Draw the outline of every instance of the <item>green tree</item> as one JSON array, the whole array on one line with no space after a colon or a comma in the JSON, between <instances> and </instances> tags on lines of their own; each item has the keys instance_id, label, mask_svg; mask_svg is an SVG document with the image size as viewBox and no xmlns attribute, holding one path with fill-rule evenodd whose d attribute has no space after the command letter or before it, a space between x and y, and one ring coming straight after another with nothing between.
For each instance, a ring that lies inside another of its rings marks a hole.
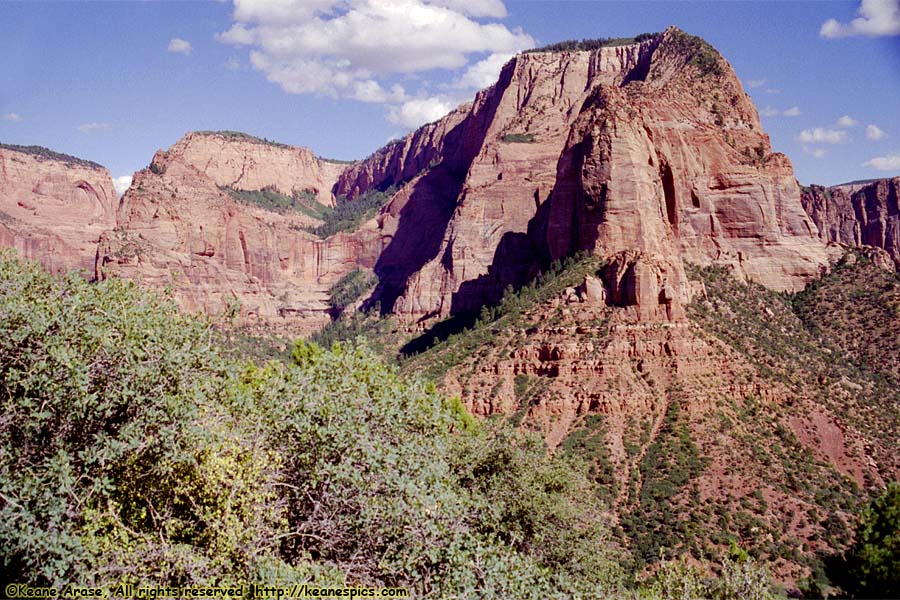
<instances>
[{"instance_id":1,"label":"green tree","mask_svg":"<svg viewBox=\"0 0 900 600\"><path fill-rule=\"evenodd\" d=\"M900 597L900 482L891 482L883 494L871 501L862 514L856 535L856 541L849 554L849 571L851 578L850 587L855 589L861 596L893 598Z\"/></svg>"}]
</instances>

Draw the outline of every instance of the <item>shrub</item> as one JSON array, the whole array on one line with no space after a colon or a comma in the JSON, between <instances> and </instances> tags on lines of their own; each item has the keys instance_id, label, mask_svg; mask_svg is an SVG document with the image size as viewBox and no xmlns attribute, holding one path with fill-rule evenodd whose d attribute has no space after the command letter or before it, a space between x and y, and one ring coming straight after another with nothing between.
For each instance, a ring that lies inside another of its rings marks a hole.
<instances>
[{"instance_id":1,"label":"shrub","mask_svg":"<svg viewBox=\"0 0 900 600\"><path fill-rule=\"evenodd\" d=\"M516 133L514 134L506 134L501 138L502 142L507 143L534 143L536 140L534 134L528 133Z\"/></svg>"},{"instance_id":2,"label":"shrub","mask_svg":"<svg viewBox=\"0 0 900 600\"><path fill-rule=\"evenodd\" d=\"M615 552L606 540L606 526L584 492L588 485L579 467L550 456L540 441L507 431L486 429L468 416L458 399L444 400L430 383L405 382L362 344L336 344L329 351L306 341L294 346L294 364L244 365L219 357L206 322L179 315L173 305L113 279L92 286L75 276L58 279L5 255L0 258L0 389L4 408L0 422L0 556L8 579L33 584L226 585L307 581L317 585L387 585L412 587L418 597L551 598L585 597L617 584Z\"/></svg>"},{"instance_id":3,"label":"shrub","mask_svg":"<svg viewBox=\"0 0 900 600\"><path fill-rule=\"evenodd\" d=\"M4 403L0 429L0 547L7 570L18 580L54 584L69 581L97 583L113 579L151 580L166 572L171 581L215 582L232 575L250 577L279 518L270 482L271 456L261 444L261 431L239 417L238 397L228 392L228 367L212 353L204 324L178 315L173 305L154 299L131 285L112 280L92 286L75 276L57 280L35 267L0 254L0 391Z\"/></svg>"},{"instance_id":4,"label":"shrub","mask_svg":"<svg viewBox=\"0 0 900 600\"><path fill-rule=\"evenodd\" d=\"M862 514L856 535L856 541L849 554L848 560L852 582L850 585L863 597L900 597L900 482L891 482L883 494L871 501Z\"/></svg>"},{"instance_id":5,"label":"shrub","mask_svg":"<svg viewBox=\"0 0 900 600\"><path fill-rule=\"evenodd\" d=\"M266 210L279 213L299 212L315 219L325 220L332 209L318 202L315 195L307 191L296 191L290 196L280 193L272 186L268 186L260 190L243 190L225 186L220 186L220 190L224 191L233 199L239 203L258 206Z\"/></svg>"}]
</instances>

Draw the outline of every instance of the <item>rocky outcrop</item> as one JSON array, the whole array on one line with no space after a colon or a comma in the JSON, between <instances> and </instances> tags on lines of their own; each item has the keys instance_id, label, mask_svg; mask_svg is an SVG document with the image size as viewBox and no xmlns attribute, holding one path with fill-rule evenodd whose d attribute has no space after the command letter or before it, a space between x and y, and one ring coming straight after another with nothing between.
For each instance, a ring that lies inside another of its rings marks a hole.
<instances>
[{"instance_id":1,"label":"rocky outcrop","mask_svg":"<svg viewBox=\"0 0 900 600\"><path fill-rule=\"evenodd\" d=\"M167 151L166 161L177 160L192 166L217 185L244 190L258 190L269 187L289 196L295 192L312 192L324 204L333 205L332 188L339 174L346 168L346 164L320 159L307 148L289 146L237 132L224 131L216 132L189 132Z\"/></svg>"},{"instance_id":2,"label":"rocky outcrop","mask_svg":"<svg viewBox=\"0 0 900 600\"><path fill-rule=\"evenodd\" d=\"M196 144L206 147L208 135L189 134L168 151L157 153L151 167L136 173L131 187L123 198L117 216L118 228L104 234L97 253L96 271L99 279L114 276L136 280L157 289L169 288L180 305L188 311L219 315L233 310L241 324L273 327L294 332L315 330L330 321L328 289L343 275L357 267L372 268L380 250L380 237L367 227L350 235L341 233L323 241L305 229L317 222L297 211L276 212L251 204L238 202L221 189L222 169L213 177L200 170L213 164L203 160L198 167ZM315 180L316 174L296 172L289 177L275 170L270 180L258 169L241 186L277 187ZM303 149L282 149L285 162L310 152ZM255 158L248 157L230 162L220 157L220 164L252 164ZM225 151L225 156L239 155L247 143L238 142L238 148ZM260 151L278 152L277 146Z\"/></svg>"},{"instance_id":3,"label":"rocky outcrop","mask_svg":"<svg viewBox=\"0 0 900 600\"><path fill-rule=\"evenodd\" d=\"M820 238L826 242L833 242L856 247L867 246L883 249L896 263L900 264L900 177L859 184L840 185L828 188L815 185L803 189L802 199L803 207L817 226Z\"/></svg>"},{"instance_id":4,"label":"rocky outcrop","mask_svg":"<svg viewBox=\"0 0 900 600\"><path fill-rule=\"evenodd\" d=\"M772 152L756 111L728 63L703 41L671 28L663 34L632 44L582 52L538 52L519 55L505 66L496 85L478 94L473 103L385 148L344 172L334 190L352 196L370 188L406 183L377 221L389 242L375 267L382 281L375 294L383 307L410 321L424 322L498 301L507 285L519 286L553 260L584 250L611 259L628 255L622 269L608 269L606 283L611 301L635 306L638 319L679 319L692 293L684 275L684 262L731 265L738 277L750 278L778 290L796 290L821 272L831 258L800 202L800 192L787 157ZM410 261L407 248L417 249Z\"/></svg>"},{"instance_id":5,"label":"rocky outcrop","mask_svg":"<svg viewBox=\"0 0 900 600\"><path fill-rule=\"evenodd\" d=\"M14 247L21 256L38 261L52 272L79 270L92 275L97 245L102 233L114 226L117 198L109 172L100 165L37 147L0 145L0 247Z\"/></svg>"}]
</instances>

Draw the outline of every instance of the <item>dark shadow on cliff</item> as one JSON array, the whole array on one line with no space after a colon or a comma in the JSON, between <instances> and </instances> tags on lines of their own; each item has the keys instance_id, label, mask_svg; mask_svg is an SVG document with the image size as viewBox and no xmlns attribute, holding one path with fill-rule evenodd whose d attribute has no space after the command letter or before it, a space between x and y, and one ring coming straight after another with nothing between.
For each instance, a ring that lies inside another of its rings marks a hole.
<instances>
[{"instance_id":1,"label":"dark shadow on cliff","mask_svg":"<svg viewBox=\"0 0 900 600\"><path fill-rule=\"evenodd\" d=\"M439 322L422 334L401 347L400 355L405 358L424 352L436 344L441 342L453 335L461 333L467 329L472 328L478 319L478 313L471 312L456 315Z\"/></svg>"},{"instance_id":2,"label":"dark shadow on cliff","mask_svg":"<svg viewBox=\"0 0 900 600\"><path fill-rule=\"evenodd\" d=\"M494 118L500 99L511 81L514 65L510 62L502 71L498 83L488 92L489 96L479 111L470 113L468 117L447 133L444 143L445 153L443 160L418 180L407 202L400 211L398 228L391 241L381 254L374 269L379 278L379 283L368 304L380 303L382 314L391 313L398 298L405 292L409 278L437 256L459 199L466 176L474 159L482 149L488 129Z\"/></svg>"},{"instance_id":3,"label":"dark shadow on cliff","mask_svg":"<svg viewBox=\"0 0 900 600\"><path fill-rule=\"evenodd\" d=\"M550 265L549 256L540 240L544 230L549 204L549 199L542 204L529 222L526 232L509 232L503 235L498 245L487 273L475 279L464 282L453 296L450 317L435 324L421 335L404 345L399 352L406 357L426 351L435 344L472 327L476 322L482 307L500 304L506 288L518 289L527 284Z\"/></svg>"},{"instance_id":4,"label":"dark shadow on cliff","mask_svg":"<svg viewBox=\"0 0 900 600\"><path fill-rule=\"evenodd\" d=\"M416 182L408 200L400 211L398 228L391 241L378 257L374 270L380 280L369 304L380 303L382 314L390 314L397 299L405 290L408 279L438 254L445 233L455 209L462 182L460 178L441 165L431 170Z\"/></svg>"}]
</instances>

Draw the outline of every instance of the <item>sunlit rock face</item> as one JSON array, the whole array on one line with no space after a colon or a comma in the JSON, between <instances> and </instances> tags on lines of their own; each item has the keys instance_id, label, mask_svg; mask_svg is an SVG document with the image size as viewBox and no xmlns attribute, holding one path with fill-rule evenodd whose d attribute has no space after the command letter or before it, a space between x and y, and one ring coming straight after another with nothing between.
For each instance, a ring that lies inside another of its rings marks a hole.
<instances>
[{"instance_id":1,"label":"sunlit rock face","mask_svg":"<svg viewBox=\"0 0 900 600\"><path fill-rule=\"evenodd\" d=\"M117 197L110 174L105 168L90 162L33 148L0 146L0 247L13 247L22 256L36 260L54 272L82 270L87 274L92 273L97 244L102 233L114 226Z\"/></svg>"}]
</instances>

